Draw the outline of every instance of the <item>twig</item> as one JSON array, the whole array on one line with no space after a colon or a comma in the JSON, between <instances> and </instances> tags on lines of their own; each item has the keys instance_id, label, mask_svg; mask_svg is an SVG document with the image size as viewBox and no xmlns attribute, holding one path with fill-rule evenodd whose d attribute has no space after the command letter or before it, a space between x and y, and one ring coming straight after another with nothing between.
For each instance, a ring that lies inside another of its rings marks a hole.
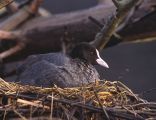
<instances>
[{"instance_id":1,"label":"twig","mask_svg":"<svg viewBox=\"0 0 156 120\"><path fill-rule=\"evenodd\" d=\"M132 24L132 19L131 19L135 11L137 11L139 7L143 2L143 0L139 0L135 6L133 6L135 7L131 9L128 14L123 23L119 24L121 25L116 29L116 32L119 32L120 31L127 25L131 22Z\"/></svg>"},{"instance_id":2,"label":"twig","mask_svg":"<svg viewBox=\"0 0 156 120\"><path fill-rule=\"evenodd\" d=\"M70 113L69 116L69 120L72 120L73 119L73 115L74 115L77 109L75 106Z\"/></svg>"},{"instance_id":3,"label":"twig","mask_svg":"<svg viewBox=\"0 0 156 120\"><path fill-rule=\"evenodd\" d=\"M116 32L119 32L120 31L127 25L131 22L132 15L134 14L135 10L135 8L132 8L129 12L127 16L121 24L117 27Z\"/></svg>"},{"instance_id":4,"label":"twig","mask_svg":"<svg viewBox=\"0 0 156 120\"><path fill-rule=\"evenodd\" d=\"M88 18L101 29L102 29L104 25L98 21L98 20L91 16L88 17ZM118 34L115 32L113 33L114 37L115 37L119 39L122 39L122 37Z\"/></svg>"},{"instance_id":5,"label":"twig","mask_svg":"<svg viewBox=\"0 0 156 120\"><path fill-rule=\"evenodd\" d=\"M145 119L143 117L138 114L138 113L133 110L134 111L130 110L124 106L122 107L130 113L133 114L139 118L141 119Z\"/></svg>"},{"instance_id":6,"label":"twig","mask_svg":"<svg viewBox=\"0 0 156 120\"><path fill-rule=\"evenodd\" d=\"M33 106L30 106L30 114L29 119L31 120L32 118L32 112Z\"/></svg>"},{"instance_id":7,"label":"twig","mask_svg":"<svg viewBox=\"0 0 156 120\"><path fill-rule=\"evenodd\" d=\"M102 109L105 116L107 120L110 120L109 116L106 110L106 107L102 105L102 104L94 88L93 87L94 91L94 94L98 101L100 106Z\"/></svg>"},{"instance_id":8,"label":"twig","mask_svg":"<svg viewBox=\"0 0 156 120\"><path fill-rule=\"evenodd\" d=\"M104 25L98 21L98 20L91 16L89 16L88 19L89 19L94 23L101 29Z\"/></svg>"},{"instance_id":9,"label":"twig","mask_svg":"<svg viewBox=\"0 0 156 120\"><path fill-rule=\"evenodd\" d=\"M124 88L137 100L139 100L139 99L128 87L119 81L117 81L118 84ZM143 100L142 102L144 102Z\"/></svg>"},{"instance_id":10,"label":"twig","mask_svg":"<svg viewBox=\"0 0 156 120\"><path fill-rule=\"evenodd\" d=\"M41 103L30 102L30 101L25 100L21 99L17 99L18 104L19 103L22 103L26 105L29 105L34 106L39 108L50 109L49 106L42 105ZM40 102L42 101L37 101Z\"/></svg>"},{"instance_id":11,"label":"twig","mask_svg":"<svg viewBox=\"0 0 156 120\"><path fill-rule=\"evenodd\" d=\"M17 110L13 109L14 112L23 120L27 120L27 118L26 118L20 114Z\"/></svg>"},{"instance_id":12,"label":"twig","mask_svg":"<svg viewBox=\"0 0 156 120\"><path fill-rule=\"evenodd\" d=\"M106 108L106 110L110 115L111 116L117 117L120 118L129 119L129 118L133 119L144 120L137 117L133 116L135 115L127 114L127 111L118 109L110 108ZM63 104L73 105L74 106L79 107L90 110L96 112L102 112L104 111L100 108L95 107L87 105L85 105L81 103L73 104L75 103L69 100L63 100L55 98L54 97L54 102L61 102ZM49 101L51 98L48 98ZM51 97L50 95L49 97Z\"/></svg>"},{"instance_id":13,"label":"twig","mask_svg":"<svg viewBox=\"0 0 156 120\"><path fill-rule=\"evenodd\" d=\"M0 106L0 112L4 113L7 108L7 117L10 116L14 116L16 115L12 112L15 107L18 112L25 115L26 116L30 117L30 107L28 106L34 105L32 106L37 106L35 111L32 111L32 113L33 117L36 113L40 113L40 115L47 114L48 116L50 115L52 110L50 108L53 108L53 113L59 112L59 110L63 111L63 117L67 116L68 119L73 119L78 116L76 114L77 111L79 116L82 113L78 112L79 110L84 109L86 117L87 120L88 116L90 119L90 115L96 117L96 114L99 114L99 118L105 115L104 110L106 111L109 116L110 119L114 119L116 118L121 119L132 120L136 119L139 120L143 120L147 118L154 117L156 116L156 103L152 103L140 101L140 99L131 99L131 97L135 97L129 91L126 87L122 85L117 82L107 82L96 84L97 83L91 84L89 84L89 86L76 88L65 88L63 89L58 87L56 88L47 88L28 86L21 86L19 90L17 85L14 83L9 83L2 80L1 82L0 80L0 86L3 91L3 92L0 97L4 96L9 99L8 101L12 101L13 105L9 102L9 106L5 104L5 107ZM119 102L117 103L112 103L113 106L111 107L102 108L106 101L107 102L109 107L109 103L112 99L112 97L114 102ZM21 104L17 102L20 98L21 99L25 101ZM109 99L109 97L105 92L111 94L111 99ZM83 103L81 98L85 97L85 103ZM18 97L16 94L17 89L19 91ZM50 107L48 108L50 109L44 109L45 106ZM125 101L123 104L122 100L122 97ZM100 105L100 107L96 107L96 105ZM59 103L60 106L55 106ZM4 89L6 85L7 89ZM52 96L51 93L55 93ZM40 108L38 104L42 106ZM51 115L53 116L57 115L55 114ZM118 95L121 99L119 98L118 100ZM16 102L18 104L13 104ZM54 106L52 107L52 102ZM123 94L124 95L119 95L119 94ZM73 109L73 108L77 108L78 109ZM16 90L15 88L16 86L17 88ZM124 106L124 110L122 106Z\"/></svg>"},{"instance_id":14,"label":"twig","mask_svg":"<svg viewBox=\"0 0 156 120\"><path fill-rule=\"evenodd\" d=\"M135 119L142 120L142 119L132 114L131 114L125 110L113 108L106 108L106 110L110 116L112 116L120 118L131 119ZM72 106L79 107L89 110L96 112L98 112L102 113L104 111L100 108L96 108L98 107L91 106L84 104L80 103L74 104L72 103L75 103L70 100L69 100L54 98L54 102L62 103L63 104L67 104ZM139 111L134 111L139 114L150 115L154 115L154 113L148 112L144 112L137 110ZM50 96L43 102L48 102L48 100L51 104L51 96ZM2 110L4 109L0 109L0 111ZM36 98L37 97L33 98L36 99Z\"/></svg>"},{"instance_id":15,"label":"twig","mask_svg":"<svg viewBox=\"0 0 156 120\"><path fill-rule=\"evenodd\" d=\"M137 107L144 107L147 106L145 107L155 108L156 110L156 103L152 102L148 102L146 103L142 103L131 105L130 107L136 108ZM127 107L129 106L128 104Z\"/></svg>"},{"instance_id":16,"label":"twig","mask_svg":"<svg viewBox=\"0 0 156 120\"><path fill-rule=\"evenodd\" d=\"M4 111L3 120L5 120L6 119L7 109Z\"/></svg>"},{"instance_id":17,"label":"twig","mask_svg":"<svg viewBox=\"0 0 156 120\"><path fill-rule=\"evenodd\" d=\"M64 105L59 104L59 106L63 109L65 114L67 118L67 120L70 120L72 118L72 120L77 120L75 117L71 117L70 115L70 111L63 106Z\"/></svg>"},{"instance_id":18,"label":"twig","mask_svg":"<svg viewBox=\"0 0 156 120\"><path fill-rule=\"evenodd\" d=\"M50 120L52 120L53 116L53 96L54 98L53 93L52 91L51 103L51 111L50 116Z\"/></svg>"}]
</instances>

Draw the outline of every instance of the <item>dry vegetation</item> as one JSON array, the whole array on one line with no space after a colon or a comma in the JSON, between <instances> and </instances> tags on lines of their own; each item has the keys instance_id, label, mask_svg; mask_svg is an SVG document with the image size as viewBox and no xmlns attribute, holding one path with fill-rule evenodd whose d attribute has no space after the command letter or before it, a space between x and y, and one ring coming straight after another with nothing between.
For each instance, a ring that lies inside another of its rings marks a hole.
<instances>
[{"instance_id":1,"label":"dry vegetation","mask_svg":"<svg viewBox=\"0 0 156 120\"><path fill-rule=\"evenodd\" d=\"M63 89L56 86L50 88L46 88L30 86L24 86L14 83L8 83L1 79L0 82L0 88L1 104L0 108L1 114L1 118L5 118L36 119L36 118L43 119L48 119L52 118L51 116L56 119L69 119L67 120L86 119L88 120L93 119L118 119L128 119L132 120L137 119L151 119L156 117L156 103L147 102L139 97L135 94L127 87L122 83L117 81L113 82L107 81L96 81L96 82L82 87L68 88Z\"/></svg>"}]
</instances>

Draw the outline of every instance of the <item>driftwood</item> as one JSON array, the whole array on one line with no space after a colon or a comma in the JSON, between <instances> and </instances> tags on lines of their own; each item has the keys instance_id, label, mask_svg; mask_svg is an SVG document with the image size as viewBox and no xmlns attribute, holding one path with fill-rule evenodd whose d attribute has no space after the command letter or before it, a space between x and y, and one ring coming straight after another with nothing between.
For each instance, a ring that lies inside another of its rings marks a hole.
<instances>
[{"instance_id":1,"label":"driftwood","mask_svg":"<svg viewBox=\"0 0 156 120\"><path fill-rule=\"evenodd\" d=\"M21 9L19 11L16 7L18 4L14 2L13 3L12 7L11 5L12 11L17 11L16 14L13 15L8 19L4 21L0 24L0 29L2 30L9 31L16 28L17 27L25 21L31 17L32 17L32 15L36 14L40 5L42 1L43 0L35 0L31 2L31 4L25 6ZM25 44L21 42L17 42L17 45L16 45L8 50L5 51L0 54L0 59L6 58L7 57L11 55L16 53L21 50L25 47ZM3 31L0 33L2 37L0 38L3 39L3 37L9 35L12 39L12 35L8 34Z\"/></svg>"},{"instance_id":2,"label":"driftwood","mask_svg":"<svg viewBox=\"0 0 156 120\"><path fill-rule=\"evenodd\" d=\"M4 21L0 23L0 29L3 30L9 31L10 30L14 29L24 22L25 21L33 15L31 14L36 14L37 11L39 6L40 6L41 0L34 0L31 4L24 7L16 12L16 14L13 14L9 19L5 20Z\"/></svg>"},{"instance_id":3,"label":"driftwood","mask_svg":"<svg viewBox=\"0 0 156 120\"><path fill-rule=\"evenodd\" d=\"M60 50L62 47L61 43L64 38L67 43L74 41L76 43L77 40L78 42L85 41L92 41L97 31L99 30L94 23L93 23L89 20L88 19L88 12L91 13L92 16L98 17L98 16L102 18L101 14L104 11L109 8L106 6L100 5L96 7L88 10L80 11L78 11L75 15L75 12L73 13L61 15L58 15L47 18L41 18L35 25L36 21L37 20L31 21L31 24L23 26L24 29L20 28L23 30L19 32L18 31L18 35L16 34L17 32L12 32L10 36L17 36L17 39L15 39L25 43L26 44L28 49L32 49L33 48L38 49L42 49L46 47L48 49L56 51ZM114 7L110 9L109 9L107 14L105 14L105 18L110 15L115 8ZM8 56L3 56L2 59L6 57ZM5 23L1 24L0 23L1 26ZM84 30L85 32L87 34L84 34ZM32 28L32 24L34 24L33 26Z\"/></svg>"},{"instance_id":4,"label":"driftwood","mask_svg":"<svg viewBox=\"0 0 156 120\"><path fill-rule=\"evenodd\" d=\"M132 1L134 0L126 1L121 1L117 2L116 0L113 0L114 5L117 7L117 11L116 15L112 16L112 17L107 23L95 37L95 40L91 43L94 45L99 49L102 50L106 45L109 41L116 29L123 20L128 13L135 5L139 0Z\"/></svg>"},{"instance_id":5,"label":"driftwood","mask_svg":"<svg viewBox=\"0 0 156 120\"><path fill-rule=\"evenodd\" d=\"M10 12L15 13L20 9L24 7L29 5L30 4L34 4L36 3L32 3L32 0L24 0L26 1L22 1L19 3L14 1L13 3L8 5L9 6L6 6L8 10L9 8L9 11L12 11ZM38 11L37 15L38 14L43 17L46 17L51 16L51 13L44 9L45 8L40 7L36 9L38 9L37 13ZM40 2L37 6L37 4L36 5L37 7L40 3L41 4L43 0L41 1ZM35 10L34 13L36 14Z\"/></svg>"},{"instance_id":6,"label":"driftwood","mask_svg":"<svg viewBox=\"0 0 156 120\"><path fill-rule=\"evenodd\" d=\"M89 15L90 16L97 19L96 20L103 25L107 24L109 20L114 13L116 9L114 5L109 3L108 5L104 4L100 4L92 8L84 10L68 13L56 15L54 15L50 17L42 18L44 17L38 17L34 19L29 21L21 26L18 32L14 31L10 33L9 32L10 36L15 36L10 40L14 40L20 42L22 42L22 44L18 44L23 46L17 48L23 48L17 51L22 50L26 45L26 49L23 50L35 51L33 50L54 51L60 51L65 45L67 50L71 48L72 46L78 42L89 42L93 40L96 34L101 28L97 27L95 23L88 19ZM145 6L144 1L140 6L139 4L140 9L137 11L133 12L134 16L132 16L133 20L132 21L139 19L151 11L150 9L152 5L156 3L152 1L150 5L151 5L150 7ZM125 42L125 41L129 41L129 37L133 36L128 34L125 35L124 29L121 29L120 32L123 37L122 41ZM14 54L9 51L7 51L11 54L4 55L0 58L2 59L8 57L8 56ZM145 7L148 12L144 13ZM150 36L145 36L142 38L147 38ZM130 31L135 28L135 27L128 30ZM6 39L10 39L9 35L8 38L4 38ZM138 39L138 37L134 39L134 40ZM0 25L1 26L5 23L1 24ZM133 35L136 36L136 34ZM136 16L137 13L137 18Z\"/></svg>"}]
</instances>

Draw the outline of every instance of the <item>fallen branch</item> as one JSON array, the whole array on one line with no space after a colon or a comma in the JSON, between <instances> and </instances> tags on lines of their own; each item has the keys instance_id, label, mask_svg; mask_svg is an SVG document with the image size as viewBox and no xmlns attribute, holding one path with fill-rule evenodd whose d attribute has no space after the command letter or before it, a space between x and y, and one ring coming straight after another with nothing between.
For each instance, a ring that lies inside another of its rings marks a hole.
<instances>
[{"instance_id":1,"label":"fallen branch","mask_svg":"<svg viewBox=\"0 0 156 120\"><path fill-rule=\"evenodd\" d=\"M20 37L20 33L18 32L6 32L16 28L17 27L27 19L33 14L37 13L37 11L42 1L43 0L34 0L31 4L24 7L16 12L17 13L11 16L11 17L4 21L5 22L0 23L0 30L1 28L0 35L0 39L8 39L17 40L17 41L17 45L16 45L8 50L1 53L0 54L0 58L1 60L10 56L20 51L25 48L25 43L20 41L18 41L20 39L24 40L23 39L23 37ZM12 4L15 6L16 3ZM4 30L6 31L1 31Z\"/></svg>"},{"instance_id":2,"label":"fallen branch","mask_svg":"<svg viewBox=\"0 0 156 120\"><path fill-rule=\"evenodd\" d=\"M26 1L22 1L19 3L14 1L13 3L8 5L9 6L5 6L9 9L11 9L9 10L13 13L15 13L22 8L28 5L33 1L31 0L24 0ZM43 17L47 17L51 16L51 13L45 9L40 7L39 9L38 7L38 11L37 11L39 15ZM42 1L41 0L41 2L42 2ZM37 4L36 3L36 5L37 5Z\"/></svg>"},{"instance_id":3,"label":"fallen branch","mask_svg":"<svg viewBox=\"0 0 156 120\"><path fill-rule=\"evenodd\" d=\"M96 46L99 50L102 50L106 45L109 41L111 37L115 31L116 29L127 14L135 5L139 0L129 0L123 1L123 0L119 2L120 1L114 0L113 1L114 3L117 8L117 14L110 19L101 30L95 37L94 41L91 44Z\"/></svg>"},{"instance_id":4,"label":"fallen branch","mask_svg":"<svg viewBox=\"0 0 156 120\"><path fill-rule=\"evenodd\" d=\"M21 99L17 99L17 103L19 103L32 106L41 108L46 109L48 109L49 111L50 107L48 106L46 106L41 103L41 100L40 102L39 100L37 104L34 100L33 102Z\"/></svg>"},{"instance_id":5,"label":"fallen branch","mask_svg":"<svg viewBox=\"0 0 156 120\"><path fill-rule=\"evenodd\" d=\"M0 39L9 40L18 40L19 33L17 32L9 32L0 30Z\"/></svg>"},{"instance_id":6,"label":"fallen branch","mask_svg":"<svg viewBox=\"0 0 156 120\"><path fill-rule=\"evenodd\" d=\"M20 51L24 48L25 48L25 44L24 44L20 42L21 43L18 43L13 47L8 50L4 51L5 52L0 53L0 60L4 60L3 59L8 57Z\"/></svg>"},{"instance_id":7,"label":"fallen branch","mask_svg":"<svg viewBox=\"0 0 156 120\"><path fill-rule=\"evenodd\" d=\"M156 32L147 32L147 33L132 35L123 37L123 39L127 40L125 41L124 42L124 43L133 42L135 43L140 42L148 42L156 40Z\"/></svg>"},{"instance_id":8,"label":"fallen branch","mask_svg":"<svg viewBox=\"0 0 156 120\"><path fill-rule=\"evenodd\" d=\"M39 6L42 0L35 0L32 2L33 3L29 5L24 7L16 12L16 14L14 14L6 20L0 23L0 29L3 30L9 31L16 28L16 27L22 23L27 19L37 12Z\"/></svg>"},{"instance_id":9,"label":"fallen branch","mask_svg":"<svg viewBox=\"0 0 156 120\"><path fill-rule=\"evenodd\" d=\"M125 10L124 11L123 13L121 11L123 10L118 11L117 15L115 15L109 22L108 17L115 11L115 7L111 4L107 5L105 4L101 4L89 9L74 12L56 15L50 16L52 17L40 18L36 18L32 20L29 21L20 27L19 33L16 39L9 38L12 40L19 41L20 41L28 47L25 51L29 50L28 52L32 51L45 50L45 46L46 46L46 52L53 51L60 51L65 48L67 52L68 51L69 51L73 45L79 42L89 42L93 40L95 38L95 41L91 43L94 44L104 46L106 45L113 33L117 38L122 39L119 41L125 42L129 40L123 38L130 37L132 37L128 35L123 37L115 33L114 30L117 30L115 24L119 24L121 20L118 21L119 17L124 17L124 15L122 16L121 14L125 14L129 12ZM89 14L92 18L96 18L96 22L99 21L98 24L99 28L94 25L92 21L88 20L88 19ZM96 34L102 26L103 28L103 24L106 26L102 29L112 29L109 31L110 30L101 30L101 35L97 34L98 37L94 38ZM97 41L96 40L96 39L100 39L103 41L101 43ZM130 9L128 5L127 9L131 10ZM106 24L103 22L107 20ZM105 32L104 35L102 31L106 31ZM116 23L111 23L114 21ZM141 12L142 16L143 12ZM61 47L64 46L66 47Z\"/></svg>"}]
</instances>

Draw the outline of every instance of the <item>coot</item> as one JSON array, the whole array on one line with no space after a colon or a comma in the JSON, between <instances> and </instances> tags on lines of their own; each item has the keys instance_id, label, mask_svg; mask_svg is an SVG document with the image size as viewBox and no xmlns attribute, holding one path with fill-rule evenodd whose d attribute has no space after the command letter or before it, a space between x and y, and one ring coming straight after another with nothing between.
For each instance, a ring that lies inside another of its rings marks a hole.
<instances>
[{"instance_id":1,"label":"coot","mask_svg":"<svg viewBox=\"0 0 156 120\"><path fill-rule=\"evenodd\" d=\"M74 47L68 55L64 55L63 53L52 53L36 55L31 56L27 58L23 64L19 67L18 72L18 80L23 84L38 86L47 87L52 87L54 84L60 87L67 87L80 86L87 83L92 82L99 79L99 75L93 65L98 64L108 68L108 67L107 63L103 60L101 58L97 49L89 44L87 43L80 43Z\"/></svg>"}]
</instances>

